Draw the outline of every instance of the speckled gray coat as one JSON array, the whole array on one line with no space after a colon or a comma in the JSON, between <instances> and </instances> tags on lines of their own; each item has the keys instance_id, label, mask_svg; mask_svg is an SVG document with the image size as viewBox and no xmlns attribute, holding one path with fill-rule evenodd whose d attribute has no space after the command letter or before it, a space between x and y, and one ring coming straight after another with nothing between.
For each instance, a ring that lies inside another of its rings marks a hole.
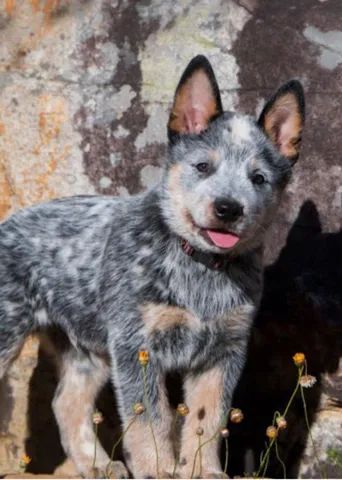
<instances>
[{"instance_id":1,"label":"speckled gray coat","mask_svg":"<svg viewBox=\"0 0 342 480\"><path fill-rule=\"evenodd\" d=\"M170 437L172 416L168 405L164 382L166 372L176 370L183 373L185 400L190 409L182 430L178 475L185 478L193 474L206 477L223 475L219 460L217 439L203 449L201 466L196 453L198 442L196 434L201 427L204 442L223 427L230 407L233 391L243 365L250 327L260 298L262 286L262 249L264 234L271 221L291 172L291 166L297 158L304 113L303 93L298 82L291 82L280 89L265 107L258 123L249 117L223 112L216 80L207 60L199 55L190 63L179 82L169 123L170 148L161 185L141 195L124 199L95 196L75 197L54 201L18 212L0 226L0 375L4 372L29 333L53 325L59 327L68 337L69 346L62 349L61 380L55 396L54 407L64 447L82 475L92 475L92 442L91 413L98 390L110 375L115 386L123 424L126 428L133 419L132 407L138 402L145 404L146 412L134 421L125 438L126 462L135 477L168 476L172 471L175 460ZM103 475L110 460L99 445L96 464ZM150 360L145 373L138 361L138 353L142 348L150 352ZM237 244L229 248L216 241L217 235L225 239L236 239ZM127 474L121 464L111 467L115 476ZM152 418L153 436L147 423L148 413ZM193 254L188 256L184 248L184 242ZM222 260L217 267L211 260L218 258ZM155 439L160 453L155 453Z\"/></svg>"}]
</instances>

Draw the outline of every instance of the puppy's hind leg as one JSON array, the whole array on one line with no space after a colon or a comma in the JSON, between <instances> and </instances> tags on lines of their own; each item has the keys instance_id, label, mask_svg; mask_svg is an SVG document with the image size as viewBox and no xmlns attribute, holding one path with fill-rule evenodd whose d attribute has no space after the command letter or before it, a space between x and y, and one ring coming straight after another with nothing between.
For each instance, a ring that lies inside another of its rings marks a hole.
<instances>
[{"instance_id":1,"label":"puppy's hind leg","mask_svg":"<svg viewBox=\"0 0 342 480\"><path fill-rule=\"evenodd\" d=\"M98 441L95 450L95 436L92 418L96 398L99 391L106 381L109 375L108 365L101 357L90 355L72 349L62 355L61 378L53 402L53 409L59 426L62 444L65 451L71 459L82 476L87 478L102 477L106 476L110 459ZM114 462L112 469L115 478L123 478L127 476L127 472L121 462Z\"/></svg>"},{"instance_id":2,"label":"puppy's hind leg","mask_svg":"<svg viewBox=\"0 0 342 480\"><path fill-rule=\"evenodd\" d=\"M0 379L4 376L7 370L20 351L25 339L30 333L33 327L33 323L29 308L26 303L23 292L18 291L15 296L11 290L4 288L0 288ZM6 287L6 284L1 286Z\"/></svg>"}]
</instances>

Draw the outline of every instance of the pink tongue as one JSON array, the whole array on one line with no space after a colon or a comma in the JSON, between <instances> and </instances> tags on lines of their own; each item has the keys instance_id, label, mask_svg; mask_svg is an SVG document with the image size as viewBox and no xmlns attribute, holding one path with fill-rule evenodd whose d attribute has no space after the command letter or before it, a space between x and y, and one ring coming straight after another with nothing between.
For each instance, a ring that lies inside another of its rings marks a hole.
<instances>
[{"instance_id":1,"label":"pink tongue","mask_svg":"<svg viewBox=\"0 0 342 480\"><path fill-rule=\"evenodd\" d=\"M224 233L212 230L205 230L207 234L213 243L217 246L221 248L230 248L234 246L239 240L239 237L233 234L228 233Z\"/></svg>"}]
</instances>

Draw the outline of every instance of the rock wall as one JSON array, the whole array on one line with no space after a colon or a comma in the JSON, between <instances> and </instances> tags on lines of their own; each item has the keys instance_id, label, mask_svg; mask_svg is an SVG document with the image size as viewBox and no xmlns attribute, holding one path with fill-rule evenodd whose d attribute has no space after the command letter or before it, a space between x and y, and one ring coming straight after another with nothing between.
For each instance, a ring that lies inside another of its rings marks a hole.
<instances>
[{"instance_id":1,"label":"rock wall","mask_svg":"<svg viewBox=\"0 0 342 480\"><path fill-rule=\"evenodd\" d=\"M222 90L224 108L255 114L279 84L295 77L302 81L307 95L307 123L302 155L276 221L269 235L265 295L260 315L252 338L250 356L236 399L253 418L232 435L231 472L240 474L247 470L245 458L256 457L263 444L265 426L290 390L295 378L292 372L291 357L296 350L305 352L320 383L310 401L310 420L315 422L313 433L320 445L320 457L326 460L329 447L341 449L341 384L338 367L341 350L341 243L342 169L340 156L342 61L341 1L337 0L183 0L168 2L160 0L0 0L0 218L4 219L19 208L60 196L90 193L129 195L148 187L160 178L165 148L168 111L179 76L191 57L199 53L207 55L212 63ZM38 340L31 339L1 385L0 422L0 473L17 469L21 453L27 449L32 457L31 471L51 471L64 460L49 405L55 384L54 372L43 351L37 360ZM305 431L298 426L304 416L299 407L294 416L296 428L290 429L282 448L293 472L307 476L318 475ZM252 390L260 402L258 411L248 403ZM271 465L273 476L279 475L276 465ZM332 475L339 476L339 472L331 468Z\"/></svg>"}]
</instances>

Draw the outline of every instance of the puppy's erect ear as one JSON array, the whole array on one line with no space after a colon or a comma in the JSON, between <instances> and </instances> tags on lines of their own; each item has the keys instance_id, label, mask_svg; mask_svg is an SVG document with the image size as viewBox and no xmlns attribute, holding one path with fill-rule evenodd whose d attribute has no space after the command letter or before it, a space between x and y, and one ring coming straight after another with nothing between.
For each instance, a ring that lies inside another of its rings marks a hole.
<instances>
[{"instance_id":1,"label":"puppy's erect ear","mask_svg":"<svg viewBox=\"0 0 342 480\"><path fill-rule=\"evenodd\" d=\"M209 122L223 112L222 104L218 85L212 68L206 57L199 55L192 59L183 74L177 87L173 105L168 124L168 133L170 141L178 134L198 134L207 128Z\"/></svg>"},{"instance_id":2,"label":"puppy's erect ear","mask_svg":"<svg viewBox=\"0 0 342 480\"><path fill-rule=\"evenodd\" d=\"M297 80L292 80L281 87L265 106L261 114L258 122L272 142L276 145L280 152L294 164L298 158L301 140L301 136L304 123L305 109L304 93L301 85Z\"/></svg>"}]
</instances>

